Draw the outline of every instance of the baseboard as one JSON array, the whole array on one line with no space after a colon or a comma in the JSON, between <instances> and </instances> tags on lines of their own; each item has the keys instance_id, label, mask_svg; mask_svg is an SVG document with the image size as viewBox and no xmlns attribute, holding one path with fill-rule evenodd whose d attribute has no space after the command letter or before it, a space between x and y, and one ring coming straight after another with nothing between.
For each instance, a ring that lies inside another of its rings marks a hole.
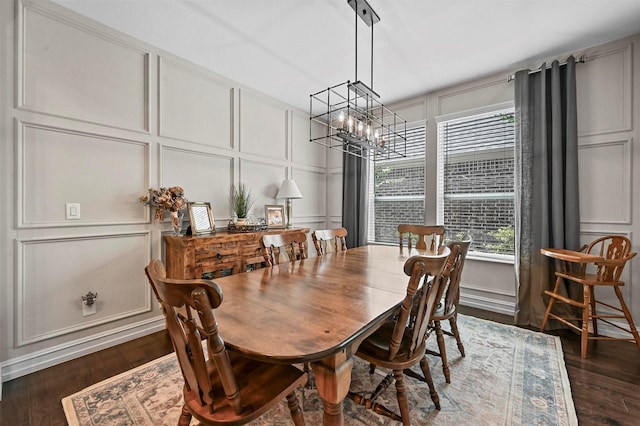
<instances>
[{"instance_id":1,"label":"baseboard","mask_svg":"<svg viewBox=\"0 0 640 426\"><path fill-rule=\"evenodd\" d=\"M513 316L515 311L515 303L507 301L474 295L460 295L460 304L462 305L511 316Z\"/></svg>"},{"instance_id":2,"label":"baseboard","mask_svg":"<svg viewBox=\"0 0 640 426\"><path fill-rule=\"evenodd\" d=\"M162 315L155 318L118 328L36 352L26 355L7 360L0 364L0 374L1 382L10 380L92 353L154 333L165 329L165 323Z\"/></svg>"}]
</instances>

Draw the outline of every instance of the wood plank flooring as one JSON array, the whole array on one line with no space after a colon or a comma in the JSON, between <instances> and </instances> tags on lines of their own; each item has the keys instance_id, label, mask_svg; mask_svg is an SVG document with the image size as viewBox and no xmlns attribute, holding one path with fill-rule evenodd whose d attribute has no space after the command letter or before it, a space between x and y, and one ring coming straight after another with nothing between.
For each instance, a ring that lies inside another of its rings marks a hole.
<instances>
[{"instance_id":1,"label":"wood plank flooring","mask_svg":"<svg viewBox=\"0 0 640 426\"><path fill-rule=\"evenodd\" d=\"M86 387L171 352L172 348L167 334L163 331L18 378L3 384L3 399L0 403L0 426L54 426L67 425L60 399ZM580 425L638 425L640 421L640 352L634 344L623 342L591 342L587 361L580 358L579 337L570 332L559 333L562 340L565 361L570 379L573 397ZM461 313L508 324L512 323L512 317L462 306Z\"/></svg>"}]
</instances>

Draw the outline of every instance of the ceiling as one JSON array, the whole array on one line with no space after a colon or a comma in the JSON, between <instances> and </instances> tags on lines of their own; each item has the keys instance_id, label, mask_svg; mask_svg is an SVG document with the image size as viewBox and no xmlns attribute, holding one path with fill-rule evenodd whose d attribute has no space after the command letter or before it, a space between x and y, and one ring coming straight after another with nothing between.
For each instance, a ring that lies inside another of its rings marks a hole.
<instances>
[{"instance_id":1,"label":"ceiling","mask_svg":"<svg viewBox=\"0 0 640 426\"><path fill-rule=\"evenodd\" d=\"M386 104L499 72L511 73L520 68L538 64L542 59L556 57L627 36L640 33L640 0L368 0L381 19L374 27L373 85L370 76L371 29L358 19L358 78L374 88ZM309 109L309 95L348 80L355 81L355 13L346 0L50 0L97 21L304 110Z\"/></svg>"}]
</instances>

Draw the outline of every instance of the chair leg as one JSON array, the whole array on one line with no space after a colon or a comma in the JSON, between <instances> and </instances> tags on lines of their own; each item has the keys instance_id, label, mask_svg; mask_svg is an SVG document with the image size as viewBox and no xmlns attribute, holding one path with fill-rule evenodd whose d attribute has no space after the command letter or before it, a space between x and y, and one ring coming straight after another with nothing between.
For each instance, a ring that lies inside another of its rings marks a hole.
<instances>
[{"instance_id":1,"label":"chair leg","mask_svg":"<svg viewBox=\"0 0 640 426\"><path fill-rule=\"evenodd\" d=\"M446 347L444 339L444 335L442 329L440 321L434 320L434 324L439 352L442 362L442 367L445 378L446 383L451 383L450 378L450 372L447 359L446 352Z\"/></svg>"},{"instance_id":2,"label":"chair leg","mask_svg":"<svg viewBox=\"0 0 640 426\"><path fill-rule=\"evenodd\" d=\"M316 386L315 381L315 377L310 367L310 365L308 362L303 364L303 371L308 374L307 375L308 378L305 387L309 389L315 389Z\"/></svg>"},{"instance_id":3,"label":"chair leg","mask_svg":"<svg viewBox=\"0 0 640 426\"><path fill-rule=\"evenodd\" d=\"M293 391L289 394L286 397L291 415L293 421L296 426L305 426L305 422L300 406L299 402L295 394L295 391Z\"/></svg>"},{"instance_id":4,"label":"chair leg","mask_svg":"<svg viewBox=\"0 0 640 426\"><path fill-rule=\"evenodd\" d=\"M588 330L588 326L590 317L589 306L591 305L590 298L590 293L589 286L584 286L583 292L583 296L582 317L581 342L581 357L586 360L589 333Z\"/></svg>"},{"instance_id":5,"label":"chair leg","mask_svg":"<svg viewBox=\"0 0 640 426\"><path fill-rule=\"evenodd\" d=\"M630 333L633 335L635 342L640 350L640 336L634 324L634 322L630 312L625 302L624 301L622 293L619 287L615 286L614 289L616 294L618 298L624 315L629 325Z\"/></svg>"},{"instance_id":6,"label":"chair leg","mask_svg":"<svg viewBox=\"0 0 640 426\"><path fill-rule=\"evenodd\" d=\"M182 408L181 414L178 421L178 426L189 426L190 423L192 418L192 414L191 413L188 409L186 404L184 404Z\"/></svg>"},{"instance_id":7,"label":"chair leg","mask_svg":"<svg viewBox=\"0 0 640 426\"><path fill-rule=\"evenodd\" d=\"M380 415L388 417L396 421L400 421L403 419L395 413L388 409L382 405L377 403L371 399L364 396L355 392L349 391L347 397L352 400L355 404L360 405Z\"/></svg>"},{"instance_id":8,"label":"chair leg","mask_svg":"<svg viewBox=\"0 0 640 426\"><path fill-rule=\"evenodd\" d=\"M403 372L402 370L393 370L394 378L395 378L397 398L402 420L403 426L410 426L410 414L407 396L406 393L406 386L404 381Z\"/></svg>"},{"instance_id":9,"label":"chair leg","mask_svg":"<svg viewBox=\"0 0 640 426\"><path fill-rule=\"evenodd\" d=\"M589 287L590 299L590 315L592 323L592 331L594 336L598 336L597 324L597 320L596 303L594 287L592 286L587 286Z\"/></svg>"},{"instance_id":10,"label":"chair leg","mask_svg":"<svg viewBox=\"0 0 640 426\"><path fill-rule=\"evenodd\" d=\"M547 323L552 309L555 302L555 298L551 295L550 297L540 329L541 332L544 332ZM556 282L554 287L553 294L557 294L560 286L562 282L562 277L557 277Z\"/></svg>"},{"instance_id":11,"label":"chair leg","mask_svg":"<svg viewBox=\"0 0 640 426\"><path fill-rule=\"evenodd\" d=\"M435 388L431 374L428 362L426 355L425 355L420 362L420 366L424 376L424 378L428 385L430 392L431 398L435 405L436 409L440 410L440 406L439 397Z\"/></svg>"},{"instance_id":12,"label":"chair leg","mask_svg":"<svg viewBox=\"0 0 640 426\"><path fill-rule=\"evenodd\" d=\"M451 331L453 334L456 340L457 344L457 346L462 357L465 357L465 353L464 346L461 339L457 325L457 314L450 318L449 320Z\"/></svg>"}]
</instances>

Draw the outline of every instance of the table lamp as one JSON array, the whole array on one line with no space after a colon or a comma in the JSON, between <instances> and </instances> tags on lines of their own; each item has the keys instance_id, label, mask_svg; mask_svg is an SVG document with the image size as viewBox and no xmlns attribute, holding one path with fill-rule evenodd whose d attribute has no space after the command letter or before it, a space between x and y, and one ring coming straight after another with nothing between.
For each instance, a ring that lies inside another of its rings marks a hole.
<instances>
[{"instance_id":1,"label":"table lamp","mask_svg":"<svg viewBox=\"0 0 640 426\"><path fill-rule=\"evenodd\" d=\"M284 179L282 183L276 196L277 199L287 199L286 206L287 211L286 213L287 219L286 228L292 228L293 226L291 222L291 213L292 199L301 199L302 195L298 187L293 179Z\"/></svg>"}]
</instances>

